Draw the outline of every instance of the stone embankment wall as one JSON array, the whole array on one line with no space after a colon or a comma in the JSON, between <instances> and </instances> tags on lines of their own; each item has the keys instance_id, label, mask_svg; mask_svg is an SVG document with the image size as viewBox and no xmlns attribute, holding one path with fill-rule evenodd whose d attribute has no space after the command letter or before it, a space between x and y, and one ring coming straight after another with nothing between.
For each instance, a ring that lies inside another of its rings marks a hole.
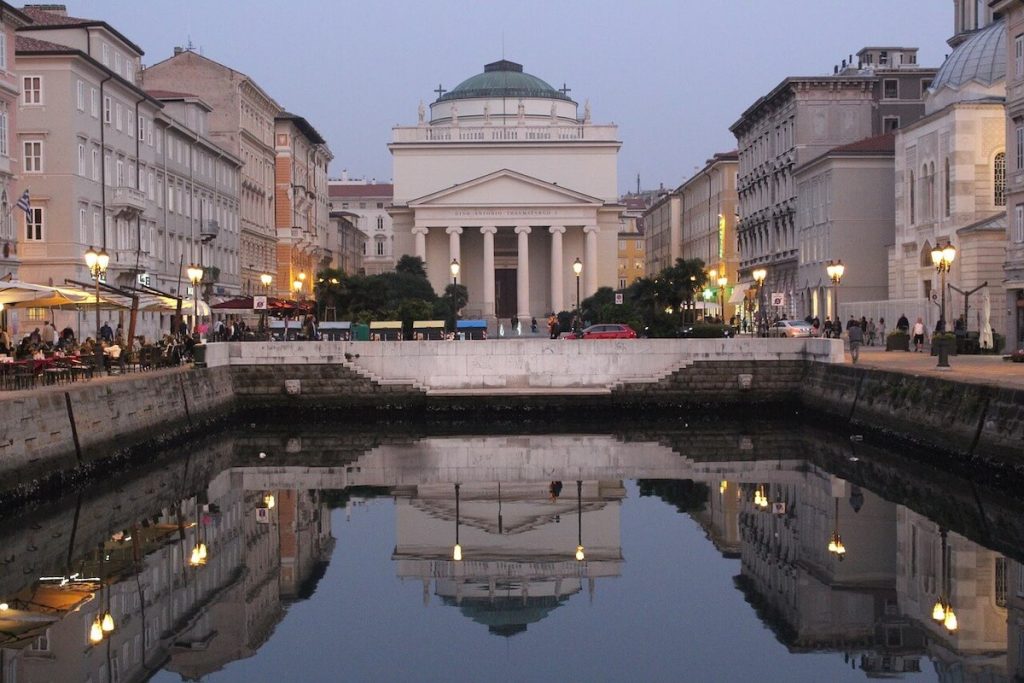
<instances>
[{"instance_id":1,"label":"stone embankment wall","mask_svg":"<svg viewBox=\"0 0 1024 683\"><path fill-rule=\"evenodd\" d=\"M1024 472L1024 392L1003 388L845 365L808 364L805 379L799 393L801 401L811 409L829 414L855 426L885 431L934 450L999 464Z\"/></svg>"},{"instance_id":2,"label":"stone embankment wall","mask_svg":"<svg viewBox=\"0 0 1024 683\"><path fill-rule=\"evenodd\" d=\"M234 407L234 398L229 368L223 367L203 370L182 368L102 378L87 382L42 387L29 391L6 392L0 396L0 473L4 478L4 490L29 484L34 480L51 474L55 468L70 469L109 457L118 450L166 438L202 424Z\"/></svg>"}]
</instances>

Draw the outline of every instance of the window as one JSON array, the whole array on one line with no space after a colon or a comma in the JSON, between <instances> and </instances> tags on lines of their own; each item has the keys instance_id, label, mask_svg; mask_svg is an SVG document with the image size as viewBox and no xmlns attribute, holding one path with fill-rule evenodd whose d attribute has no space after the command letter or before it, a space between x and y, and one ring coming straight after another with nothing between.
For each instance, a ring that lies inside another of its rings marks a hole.
<instances>
[{"instance_id":1,"label":"window","mask_svg":"<svg viewBox=\"0 0 1024 683\"><path fill-rule=\"evenodd\" d=\"M383 209L384 205L383 202L377 202L376 207L379 209Z\"/></svg>"},{"instance_id":2,"label":"window","mask_svg":"<svg viewBox=\"0 0 1024 683\"><path fill-rule=\"evenodd\" d=\"M126 118L126 130L127 134L133 137L135 136L135 120L131 113L129 109Z\"/></svg>"},{"instance_id":3,"label":"window","mask_svg":"<svg viewBox=\"0 0 1024 683\"><path fill-rule=\"evenodd\" d=\"M141 141L145 141L146 119L142 116L138 116L138 139Z\"/></svg>"},{"instance_id":4,"label":"window","mask_svg":"<svg viewBox=\"0 0 1024 683\"><path fill-rule=\"evenodd\" d=\"M110 58L110 46L106 43L102 43L101 53L102 55L101 60L104 65L109 66Z\"/></svg>"},{"instance_id":5,"label":"window","mask_svg":"<svg viewBox=\"0 0 1024 683\"><path fill-rule=\"evenodd\" d=\"M944 215L948 218L951 214L951 179L949 158L947 157L944 162Z\"/></svg>"},{"instance_id":6,"label":"window","mask_svg":"<svg viewBox=\"0 0 1024 683\"><path fill-rule=\"evenodd\" d=\"M879 52L879 65L888 65L889 61L888 52L883 50Z\"/></svg>"},{"instance_id":7,"label":"window","mask_svg":"<svg viewBox=\"0 0 1024 683\"><path fill-rule=\"evenodd\" d=\"M1024 76L1024 34L1018 34L1014 39L1014 54L1015 58L1014 62L1015 66L1014 75L1014 80L1021 80Z\"/></svg>"},{"instance_id":8,"label":"window","mask_svg":"<svg viewBox=\"0 0 1024 683\"><path fill-rule=\"evenodd\" d=\"M84 143L78 143L78 175L85 177L86 175L86 158L85 147Z\"/></svg>"},{"instance_id":9,"label":"window","mask_svg":"<svg viewBox=\"0 0 1024 683\"><path fill-rule=\"evenodd\" d=\"M169 212L174 213L174 188L168 182L167 191L167 207Z\"/></svg>"},{"instance_id":10,"label":"window","mask_svg":"<svg viewBox=\"0 0 1024 683\"><path fill-rule=\"evenodd\" d=\"M883 79L883 99L898 99L899 96L898 79Z\"/></svg>"},{"instance_id":11,"label":"window","mask_svg":"<svg viewBox=\"0 0 1024 683\"><path fill-rule=\"evenodd\" d=\"M8 139L9 123L6 105L0 105L0 156L5 157L9 157Z\"/></svg>"},{"instance_id":12,"label":"window","mask_svg":"<svg viewBox=\"0 0 1024 683\"><path fill-rule=\"evenodd\" d=\"M94 211L92 220L93 224L93 239L90 241L95 245L102 245L102 238L100 216L99 212Z\"/></svg>"},{"instance_id":13,"label":"window","mask_svg":"<svg viewBox=\"0 0 1024 683\"><path fill-rule=\"evenodd\" d=\"M115 103L115 126L118 131L122 130L123 124L123 111L122 107L120 103Z\"/></svg>"},{"instance_id":14,"label":"window","mask_svg":"<svg viewBox=\"0 0 1024 683\"><path fill-rule=\"evenodd\" d=\"M993 181L994 193L993 198L995 206L1005 206L1006 172L1006 161L1004 152L1000 152L995 157L993 165Z\"/></svg>"},{"instance_id":15,"label":"window","mask_svg":"<svg viewBox=\"0 0 1024 683\"><path fill-rule=\"evenodd\" d=\"M40 76L24 76L22 82L23 105L37 105L42 104L42 88Z\"/></svg>"},{"instance_id":16,"label":"window","mask_svg":"<svg viewBox=\"0 0 1024 683\"><path fill-rule=\"evenodd\" d=\"M1014 236L1014 242L1019 243L1024 243L1024 205L1017 205L1015 209ZM1022 571L1022 576L1024 576L1024 571Z\"/></svg>"},{"instance_id":17,"label":"window","mask_svg":"<svg viewBox=\"0 0 1024 683\"><path fill-rule=\"evenodd\" d=\"M384 220L382 216L378 216L377 219L377 230L381 232L384 228Z\"/></svg>"},{"instance_id":18,"label":"window","mask_svg":"<svg viewBox=\"0 0 1024 683\"><path fill-rule=\"evenodd\" d=\"M93 118L98 118L99 114L99 91L95 88L91 88L90 103L91 101L91 114Z\"/></svg>"},{"instance_id":19,"label":"window","mask_svg":"<svg viewBox=\"0 0 1024 683\"><path fill-rule=\"evenodd\" d=\"M78 111L84 111L85 107L85 85L83 81L79 80L76 87L76 103Z\"/></svg>"},{"instance_id":20,"label":"window","mask_svg":"<svg viewBox=\"0 0 1024 683\"><path fill-rule=\"evenodd\" d=\"M108 125L111 123L111 99L108 95L103 98L103 115L104 123Z\"/></svg>"},{"instance_id":21,"label":"window","mask_svg":"<svg viewBox=\"0 0 1024 683\"><path fill-rule=\"evenodd\" d=\"M921 98L925 97L929 88L930 88L932 83L931 79L921 79Z\"/></svg>"},{"instance_id":22,"label":"window","mask_svg":"<svg viewBox=\"0 0 1024 683\"><path fill-rule=\"evenodd\" d=\"M104 181L105 185L111 185L112 165L111 160L111 156L108 154L104 154Z\"/></svg>"},{"instance_id":23,"label":"window","mask_svg":"<svg viewBox=\"0 0 1024 683\"><path fill-rule=\"evenodd\" d=\"M0 69L7 70L7 37L5 32L0 32Z\"/></svg>"},{"instance_id":24,"label":"window","mask_svg":"<svg viewBox=\"0 0 1024 683\"><path fill-rule=\"evenodd\" d=\"M37 173L42 172L42 141L24 141L24 171L27 173Z\"/></svg>"},{"instance_id":25,"label":"window","mask_svg":"<svg viewBox=\"0 0 1024 683\"><path fill-rule=\"evenodd\" d=\"M88 242L87 208L80 208L79 215L80 243L84 244Z\"/></svg>"},{"instance_id":26,"label":"window","mask_svg":"<svg viewBox=\"0 0 1024 683\"><path fill-rule=\"evenodd\" d=\"M99 148L94 148L92 151L92 180L99 182L100 173Z\"/></svg>"},{"instance_id":27,"label":"window","mask_svg":"<svg viewBox=\"0 0 1024 683\"><path fill-rule=\"evenodd\" d=\"M377 241L376 246L376 251L378 256L383 256L384 254L384 242L382 241Z\"/></svg>"},{"instance_id":28,"label":"window","mask_svg":"<svg viewBox=\"0 0 1024 683\"><path fill-rule=\"evenodd\" d=\"M118 159L116 163L116 187L121 187L125 186L124 167L124 163L122 159Z\"/></svg>"},{"instance_id":29,"label":"window","mask_svg":"<svg viewBox=\"0 0 1024 683\"><path fill-rule=\"evenodd\" d=\"M43 241L44 210L40 207L32 207L26 217L26 240L31 241Z\"/></svg>"},{"instance_id":30,"label":"window","mask_svg":"<svg viewBox=\"0 0 1024 683\"><path fill-rule=\"evenodd\" d=\"M621 290L626 288L626 279L620 277L619 282L619 289Z\"/></svg>"}]
</instances>

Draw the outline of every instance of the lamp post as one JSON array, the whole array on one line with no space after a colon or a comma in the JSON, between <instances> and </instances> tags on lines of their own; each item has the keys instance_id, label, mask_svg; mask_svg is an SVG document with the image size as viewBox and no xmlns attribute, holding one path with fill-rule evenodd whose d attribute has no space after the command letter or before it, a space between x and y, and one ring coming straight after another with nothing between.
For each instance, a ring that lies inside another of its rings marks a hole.
<instances>
[{"instance_id":1,"label":"lamp post","mask_svg":"<svg viewBox=\"0 0 1024 683\"><path fill-rule=\"evenodd\" d=\"M946 329L946 320L945 316L946 312L946 275L950 270L952 264L956 256L956 248L948 242L944 247L938 246L932 250L931 255L933 263L941 278L941 297L940 318L938 330L944 332Z\"/></svg>"},{"instance_id":2,"label":"lamp post","mask_svg":"<svg viewBox=\"0 0 1024 683\"><path fill-rule=\"evenodd\" d=\"M273 281L273 276L267 272L260 275L260 281L264 289L265 295L269 298L270 287ZM266 331L267 325L267 309L265 309L261 315L260 319L261 333ZM268 302L267 301L269 307L269 300Z\"/></svg>"},{"instance_id":3,"label":"lamp post","mask_svg":"<svg viewBox=\"0 0 1024 683\"><path fill-rule=\"evenodd\" d=\"M104 366L104 360L103 351L100 342L100 279L107 269L109 262L109 256L103 248L97 251L91 246L83 255L91 275L96 281L95 295L96 299L96 338L95 353L96 371L100 372Z\"/></svg>"},{"instance_id":4,"label":"lamp post","mask_svg":"<svg viewBox=\"0 0 1024 683\"><path fill-rule=\"evenodd\" d=\"M845 556L846 550L845 546L842 541L839 531L839 499L835 498L835 510L834 529L830 537L827 548L828 552L836 556L839 561L843 560Z\"/></svg>"},{"instance_id":5,"label":"lamp post","mask_svg":"<svg viewBox=\"0 0 1024 683\"><path fill-rule=\"evenodd\" d=\"M457 286L457 278L460 271L460 265L457 259L453 258L450 266L450 270L453 280L453 286Z\"/></svg>"},{"instance_id":6,"label":"lamp post","mask_svg":"<svg viewBox=\"0 0 1024 683\"><path fill-rule=\"evenodd\" d=\"M727 276L723 275L718 278L717 282L719 289L721 304L720 308L722 321L723 325L725 322L725 288L728 282Z\"/></svg>"},{"instance_id":7,"label":"lamp post","mask_svg":"<svg viewBox=\"0 0 1024 683\"><path fill-rule=\"evenodd\" d=\"M580 278L583 268L583 264L578 256L572 265L572 268L576 278L576 310L574 322L574 332L579 332L580 302Z\"/></svg>"},{"instance_id":8,"label":"lamp post","mask_svg":"<svg viewBox=\"0 0 1024 683\"><path fill-rule=\"evenodd\" d=\"M192 330L194 336L198 333L198 319L199 315L198 302L198 290L203 277L203 270L201 266L197 264L195 265L190 265L187 270L187 275L193 287L193 321Z\"/></svg>"},{"instance_id":9,"label":"lamp post","mask_svg":"<svg viewBox=\"0 0 1024 683\"><path fill-rule=\"evenodd\" d=\"M951 635L958 629L958 621L950 601L950 585L949 570L947 558L948 552L946 529L940 527L942 570L940 592L932 612L932 618L943 625Z\"/></svg>"},{"instance_id":10,"label":"lamp post","mask_svg":"<svg viewBox=\"0 0 1024 683\"><path fill-rule=\"evenodd\" d=\"M752 270L752 276L757 283L758 291L758 308L757 323L758 333L761 334L764 313L763 292L764 282L767 276L767 270L763 268Z\"/></svg>"},{"instance_id":11,"label":"lamp post","mask_svg":"<svg viewBox=\"0 0 1024 683\"><path fill-rule=\"evenodd\" d=\"M842 322L839 316L838 301L838 287L845 271L845 267L840 260L834 262L830 260L826 267L827 274L831 281L833 286L833 299L834 315L833 330L835 330L837 325L840 331L835 337L841 336Z\"/></svg>"},{"instance_id":12,"label":"lamp post","mask_svg":"<svg viewBox=\"0 0 1024 683\"><path fill-rule=\"evenodd\" d=\"M578 542L575 553L575 559L582 562L585 558L585 551L582 542L582 481L577 479L577 496L578 530Z\"/></svg>"}]
</instances>

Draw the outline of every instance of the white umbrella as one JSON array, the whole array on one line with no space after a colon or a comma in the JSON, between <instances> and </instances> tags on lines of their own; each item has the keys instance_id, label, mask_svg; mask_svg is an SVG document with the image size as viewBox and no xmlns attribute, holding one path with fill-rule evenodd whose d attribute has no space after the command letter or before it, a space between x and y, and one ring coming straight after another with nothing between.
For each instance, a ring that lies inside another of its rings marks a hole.
<instances>
[{"instance_id":1,"label":"white umbrella","mask_svg":"<svg viewBox=\"0 0 1024 683\"><path fill-rule=\"evenodd\" d=\"M12 304L52 296L54 293L54 288L49 286L39 285L21 281L13 280L15 281L0 281L0 303L5 304Z\"/></svg>"},{"instance_id":2,"label":"white umbrella","mask_svg":"<svg viewBox=\"0 0 1024 683\"><path fill-rule=\"evenodd\" d=\"M991 305L989 293L987 289L982 295L982 314L981 327L979 337L979 344L982 349L993 349L993 334L991 326Z\"/></svg>"}]
</instances>

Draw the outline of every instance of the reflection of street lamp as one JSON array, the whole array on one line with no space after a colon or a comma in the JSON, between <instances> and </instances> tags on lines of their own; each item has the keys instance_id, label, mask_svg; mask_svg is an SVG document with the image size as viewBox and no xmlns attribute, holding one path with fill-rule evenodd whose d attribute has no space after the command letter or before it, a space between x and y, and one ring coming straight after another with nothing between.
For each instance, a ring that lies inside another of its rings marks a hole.
<instances>
[{"instance_id":1,"label":"reflection of street lamp","mask_svg":"<svg viewBox=\"0 0 1024 683\"><path fill-rule=\"evenodd\" d=\"M833 285L834 325L838 324L840 331L842 328L841 320L838 313L838 287L845 271L845 267L840 260L834 262L830 260L826 267L827 274Z\"/></svg>"},{"instance_id":2,"label":"reflection of street lamp","mask_svg":"<svg viewBox=\"0 0 1024 683\"><path fill-rule=\"evenodd\" d=\"M948 242L944 247L936 246L931 253L933 264L941 277L941 296L940 319L939 331L945 331L945 315L946 311L945 307L946 295L946 275L950 270L956 255L956 248Z\"/></svg>"},{"instance_id":3,"label":"reflection of street lamp","mask_svg":"<svg viewBox=\"0 0 1024 683\"><path fill-rule=\"evenodd\" d=\"M582 481L577 479L577 496L578 518L578 544L575 553L575 559L578 561L583 561L585 557L584 547L582 543L582 500L581 496L582 490Z\"/></svg>"},{"instance_id":4,"label":"reflection of street lamp","mask_svg":"<svg viewBox=\"0 0 1024 683\"><path fill-rule=\"evenodd\" d=\"M107 269L109 262L109 256L103 248L97 251L91 245L84 255L86 263L91 275L96 281L96 346L95 350L96 360L96 372L102 371L104 364L103 351L100 344L100 279Z\"/></svg>"},{"instance_id":5,"label":"reflection of street lamp","mask_svg":"<svg viewBox=\"0 0 1024 683\"><path fill-rule=\"evenodd\" d=\"M457 278L460 271L460 265L457 259L453 258L453 259L450 265L450 271L453 278L453 286L457 286Z\"/></svg>"},{"instance_id":6,"label":"reflection of street lamp","mask_svg":"<svg viewBox=\"0 0 1024 683\"><path fill-rule=\"evenodd\" d=\"M758 291L758 329L761 330L764 313L763 290L764 282L767 276L767 270L763 268L752 270L752 276L757 283Z\"/></svg>"},{"instance_id":7,"label":"reflection of street lamp","mask_svg":"<svg viewBox=\"0 0 1024 683\"><path fill-rule=\"evenodd\" d=\"M829 552L837 556L838 560L841 561L845 558L846 548L842 541L839 531L839 501L837 497L835 500L835 510L834 529L830 537L827 548Z\"/></svg>"},{"instance_id":8,"label":"reflection of street lamp","mask_svg":"<svg viewBox=\"0 0 1024 683\"><path fill-rule=\"evenodd\" d=\"M459 542L460 507L460 484L456 483L455 488L456 514L456 525L455 544L453 548L453 561L462 561L462 548Z\"/></svg>"},{"instance_id":9,"label":"reflection of street lamp","mask_svg":"<svg viewBox=\"0 0 1024 683\"><path fill-rule=\"evenodd\" d=\"M957 618L951 604L949 568L947 559L948 551L946 529L940 528L942 568L942 572L940 592L932 612L932 618L936 621L942 623L950 634L954 633L958 628Z\"/></svg>"}]
</instances>

